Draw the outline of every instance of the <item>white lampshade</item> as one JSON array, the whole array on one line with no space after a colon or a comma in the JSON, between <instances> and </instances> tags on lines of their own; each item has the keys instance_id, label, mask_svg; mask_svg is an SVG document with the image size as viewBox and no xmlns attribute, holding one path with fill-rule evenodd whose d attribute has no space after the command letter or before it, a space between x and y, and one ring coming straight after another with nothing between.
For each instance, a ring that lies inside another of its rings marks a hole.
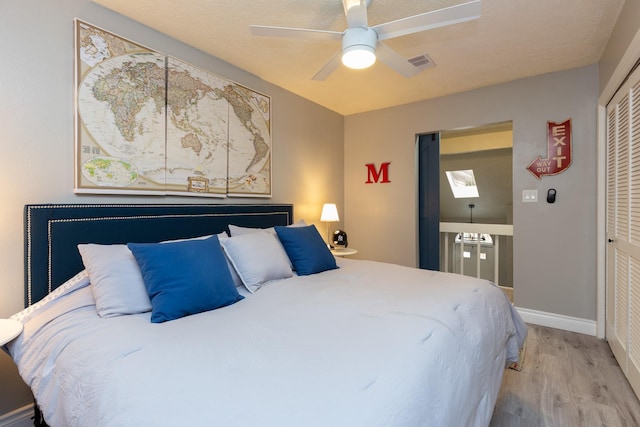
<instances>
[{"instance_id":1,"label":"white lampshade","mask_svg":"<svg viewBox=\"0 0 640 427\"><path fill-rule=\"evenodd\" d=\"M336 204L332 203L324 203L323 207L320 220L323 222L336 222L340 220L339 217Z\"/></svg>"}]
</instances>

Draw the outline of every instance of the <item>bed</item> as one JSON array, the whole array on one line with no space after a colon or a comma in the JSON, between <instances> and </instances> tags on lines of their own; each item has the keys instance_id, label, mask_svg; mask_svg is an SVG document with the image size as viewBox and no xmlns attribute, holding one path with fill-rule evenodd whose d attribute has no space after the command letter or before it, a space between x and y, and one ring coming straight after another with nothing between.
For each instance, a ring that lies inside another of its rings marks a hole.
<instances>
[{"instance_id":1,"label":"bed","mask_svg":"<svg viewBox=\"0 0 640 427\"><path fill-rule=\"evenodd\" d=\"M24 324L24 332L7 347L22 377L32 390L39 409L49 426L363 426L489 426L506 364L517 360L527 328L500 288L485 280L364 260L333 258L314 227L293 220L293 205L277 205L29 205L25 207L25 309L12 317ZM138 265L133 273L131 259Z\"/></svg>"}]
</instances>

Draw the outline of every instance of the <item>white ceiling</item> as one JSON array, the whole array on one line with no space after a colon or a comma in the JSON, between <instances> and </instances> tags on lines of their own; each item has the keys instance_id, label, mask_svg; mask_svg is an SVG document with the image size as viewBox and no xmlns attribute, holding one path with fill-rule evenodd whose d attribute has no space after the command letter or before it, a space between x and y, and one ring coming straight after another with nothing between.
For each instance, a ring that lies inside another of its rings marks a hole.
<instances>
[{"instance_id":1,"label":"white ceiling","mask_svg":"<svg viewBox=\"0 0 640 427\"><path fill-rule=\"evenodd\" d=\"M482 16L477 20L388 40L386 44L407 58L427 53L437 65L411 78L405 78L378 62L370 69L355 71L342 66L325 81L312 81L312 77L340 46L340 42L277 38L255 37L248 31L251 24L343 31L347 26L341 0L92 0L95 2L254 74L267 81L344 115L348 115L447 95L545 73L570 69L598 62L625 0L482 0ZM369 8L369 26L461 3L468 0L373 0Z\"/></svg>"}]
</instances>

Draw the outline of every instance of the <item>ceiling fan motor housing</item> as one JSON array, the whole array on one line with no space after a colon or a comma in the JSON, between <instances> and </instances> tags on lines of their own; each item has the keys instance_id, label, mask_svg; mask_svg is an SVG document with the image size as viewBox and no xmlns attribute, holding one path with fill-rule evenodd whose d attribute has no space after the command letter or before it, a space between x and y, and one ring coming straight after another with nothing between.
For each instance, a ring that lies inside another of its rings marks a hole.
<instances>
[{"instance_id":1,"label":"ceiling fan motor housing","mask_svg":"<svg viewBox=\"0 0 640 427\"><path fill-rule=\"evenodd\" d=\"M376 32L370 27L356 27L352 28L348 28L345 32L342 39L342 62L348 67L358 69L366 68L372 65L375 61L375 51L378 37Z\"/></svg>"}]
</instances>

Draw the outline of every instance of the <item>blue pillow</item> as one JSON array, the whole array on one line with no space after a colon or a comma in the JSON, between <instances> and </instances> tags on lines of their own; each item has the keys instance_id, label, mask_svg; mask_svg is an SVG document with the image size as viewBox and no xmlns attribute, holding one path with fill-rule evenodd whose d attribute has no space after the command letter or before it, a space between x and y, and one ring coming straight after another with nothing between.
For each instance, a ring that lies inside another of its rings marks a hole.
<instances>
[{"instance_id":1,"label":"blue pillow","mask_svg":"<svg viewBox=\"0 0 640 427\"><path fill-rule=\"evenodd\" d=\"M201 240L191 240L163 243L151 243L141 244L131 243L127 245L133 254L140 268L146 289L150 299L152 308L151 322L159 323L202 312L230 305L242 299L235 287L217 236Z\"/></svg>"},{"instance_id":2,"label":"blue pillow","mask_svg":"<svg viewBox=\"0 0 640 427\"><path fill-rule=\"evenodd\" d=\"M324 271L338 268L334 257L331 253L326 244L314 225L303 227L290 227L276 226L275 230L289 257L298 275L308 275L318 273Z\"/></svg>"}]
</instances>

